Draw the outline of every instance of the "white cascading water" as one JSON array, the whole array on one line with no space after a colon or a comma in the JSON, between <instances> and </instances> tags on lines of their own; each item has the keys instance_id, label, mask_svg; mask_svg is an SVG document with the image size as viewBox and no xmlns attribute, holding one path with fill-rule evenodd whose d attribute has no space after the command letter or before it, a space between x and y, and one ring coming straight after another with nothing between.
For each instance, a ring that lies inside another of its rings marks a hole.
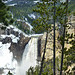
<instances>
[{"instance_id":1,"label":"white cascading water","mask_svg":"<svg viewBox=\"0 0 75 75\"><path fill-rule=\"evenodd\" d=\"M34 37L35 38L31 38L31 39L27 45L26 45L23 55L21 64L18 68L17 66L17 71L16 75L26 75L26 72L31 66L34 67L37 65L37 45L38 43L37 42L38 38Z\"/></svg>"},{"instance_id":2,"label":"white cascading water","mask_svg":"<svg viewBox=\"0 0 75 75\"><path fill-rule=\"evenodd\" d=\"M11 44L10 43L4 44L3 45L1 41L0 44L0 69L3 69L3 73L1 74L0 75L7 75L8 74L8 70L9 71L15 75L15 67L17 66L17 62L14 58L13 60L13 54L14 53L10 52L9 48Z\"/></svg>"}]
</instances>

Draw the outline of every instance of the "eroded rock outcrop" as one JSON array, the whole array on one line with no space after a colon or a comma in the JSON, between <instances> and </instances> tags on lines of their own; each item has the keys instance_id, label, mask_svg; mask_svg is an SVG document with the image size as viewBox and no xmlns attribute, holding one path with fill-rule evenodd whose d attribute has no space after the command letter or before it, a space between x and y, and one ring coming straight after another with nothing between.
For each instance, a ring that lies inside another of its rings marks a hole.
<instances>
[{"instance_id":1,"label":"eroded rock outcrop","mask_svg":"<svg viewBox=\"0 0 75 75\"><path fill-rule=\"evenodd\" d=\"M29 42L30 38L31 37L29 37L24 33L15 27L11 26L7 27L7 29L5 30L5 34L1 35L0 39L1 37L0 41L4 44L8 43L12 43L11 44L10 48L9 46L10 52L14 53L13 54L13 58L15 58L19 63L21 61L24 50L27 43Z\"/></svg>"}]
</instances>

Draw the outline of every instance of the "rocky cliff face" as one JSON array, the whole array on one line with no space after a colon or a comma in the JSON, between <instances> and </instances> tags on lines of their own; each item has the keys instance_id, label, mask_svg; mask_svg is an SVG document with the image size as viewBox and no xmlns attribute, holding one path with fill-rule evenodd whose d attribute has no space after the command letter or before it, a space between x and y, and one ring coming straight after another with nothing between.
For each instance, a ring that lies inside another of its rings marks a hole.
<instances>
[{"instance_id":1,"label":"rocky cliff face","mask_svg":"<svg viewBox=\"0 0 75 75\"><path fill-rule=\"evenodd\" d=\"M22 57L22 55L24 51L26 45L30 39L30 37L29 37L21 31L16 28L12 27L14 26L10 26L6 28L8 29L5 30L5 34L3 35L1 35L0 39L1 37L0 41L4 44L8 43L12 43L11 44L10 48L9 46L10 52L14 53L13 54L13 56L17 61L21 61Z\"/></svg>"},{"instance_id":2,"label":"rocky cliff face","mask_svg":"<svg viewBox=\"0 0 75 75\"><path fill-rule=\"evenodd\" d=\"M51 33L48 33L47 43L46 48L45 58L46 60L54 58L53 57L53 31L49 32ZM41 57L43 54L44 48L46 36L46 31L41 38L41 51L40 49L41 53ZM58 46L60 49L60 45L56 37L56 56L60 55L59 54ZM57 35L56 36L57 38L59 33L57 32L56 32Z\"/></svg>"}]
</instances>

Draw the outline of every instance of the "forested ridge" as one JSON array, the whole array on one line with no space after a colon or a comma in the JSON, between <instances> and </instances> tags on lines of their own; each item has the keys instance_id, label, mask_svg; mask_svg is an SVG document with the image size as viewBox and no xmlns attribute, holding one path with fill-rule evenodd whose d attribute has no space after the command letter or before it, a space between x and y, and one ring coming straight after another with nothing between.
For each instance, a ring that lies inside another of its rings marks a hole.
<instances>
[{"instance_id":1,"label":"forested ridge","mask_svg":"<svg viewBox=\"0 0 75 75\"><path fill-rule=\"evenodd\" d=\"M19 18L23 19L23 15L24 16L28 18L28 14L30 14L34 12L32 11L36 6L35 5L32 1L33 1L35 0L29 1L32 3L30 4L21 4L23 5L20 4L15 6L11 6L10 9L13 13L14 17L15 18ZM75 9L75 1L73 0L71 0L70 4L69 2L69 7L70 11L75 11L74 7ZM16 3L18 2L20 2L16 0L12 2ZM27 0L25 0L25 1L26 1ZM31 20L31 19L30 18L30 20Z\"/></svg>"}]
</instances>

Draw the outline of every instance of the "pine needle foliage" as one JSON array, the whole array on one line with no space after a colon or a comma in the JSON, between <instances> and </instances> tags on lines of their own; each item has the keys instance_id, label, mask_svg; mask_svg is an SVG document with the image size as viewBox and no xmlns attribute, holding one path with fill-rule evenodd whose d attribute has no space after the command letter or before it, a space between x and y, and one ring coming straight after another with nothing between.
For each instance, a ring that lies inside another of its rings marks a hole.
<instances>
[{"instance_id":1,"label":"pine needle foliage","mask_svg":"<svg viewBox=\"0 0 75 75\"><path fill-rule=\"evenodd\" d=\"M0 0L0 22L3 23L4 23L5 27L8 26L8 25L13 23L14 21L12 18L12 16L9 10L9 7L6 6L2 1L3 0Z\"/></svg>"}]
</instances>

